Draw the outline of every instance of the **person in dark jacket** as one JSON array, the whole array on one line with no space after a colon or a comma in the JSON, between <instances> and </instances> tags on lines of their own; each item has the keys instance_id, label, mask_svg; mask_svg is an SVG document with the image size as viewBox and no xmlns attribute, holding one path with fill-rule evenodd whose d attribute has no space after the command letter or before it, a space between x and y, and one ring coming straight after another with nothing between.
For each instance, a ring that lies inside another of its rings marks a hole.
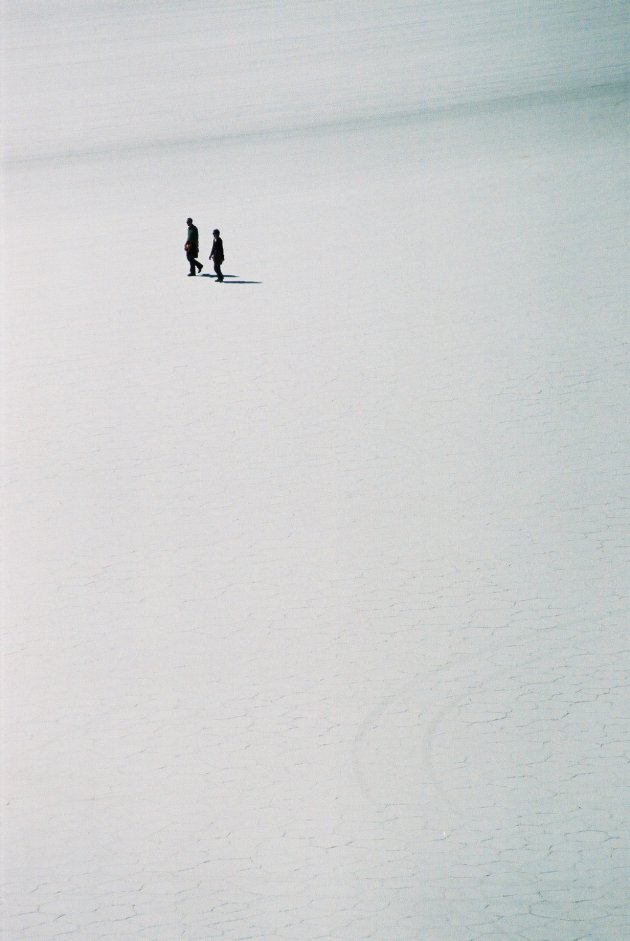
<instances>
[{"instance_id":1,"label":"person in dark jacket","mask_svg":"<svg viewBox=\"0 0 630 941\"><path fill-rule=\"evenodd\" d=\"M213 234L214 238L212 251L209 258L214 261L214 269L217 276L217 281L221 282L225 279L221 270L221 266L224 260L224 256L223 243L218 229L214 229Z\"/></svg>"},{"instance_id":2,"label":"person in dark jacket","mask_svg":"<svg viewBox=\"0 0 630 941\"><path fill-rule=\"evenodd\" d=\"M192 217L186 220L188 227L187 239L185 245L186 256L190 266L189 276L196 276L197 270L202 271L203 265L196 260L199 253L199 240L198 229L193 223Z\"/></svg>"}]
</instances>

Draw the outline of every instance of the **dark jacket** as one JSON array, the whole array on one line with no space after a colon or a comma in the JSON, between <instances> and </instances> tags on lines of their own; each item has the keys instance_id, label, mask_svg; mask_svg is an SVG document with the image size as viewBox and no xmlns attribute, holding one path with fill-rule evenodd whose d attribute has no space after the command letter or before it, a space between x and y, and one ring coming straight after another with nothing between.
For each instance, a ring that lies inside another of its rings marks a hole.
<instances>
[{"instance_id":1,"label":"dark jacket","mask_svg":"<svg viewBox=\"0 0 630 941\"><path fill-rule=\"evenodd\" d=\"M196 257L199 251L199 239L197 227L193 224L188 226L188 231L186 245L186 252L192 254Z\"/></svg>"},{"instance_id":2,"label":"dark jacket","mask_svg":"<svg viewBox=\"0 0 630 941\"><path fill-rule=\"evenodd\" d=\"M216 237L215 235L214 239L212 251L210 257L212 259L216 262L220 264L224 261L224 256L223 243L221 237Z\"/></svg>"}]
</instances>

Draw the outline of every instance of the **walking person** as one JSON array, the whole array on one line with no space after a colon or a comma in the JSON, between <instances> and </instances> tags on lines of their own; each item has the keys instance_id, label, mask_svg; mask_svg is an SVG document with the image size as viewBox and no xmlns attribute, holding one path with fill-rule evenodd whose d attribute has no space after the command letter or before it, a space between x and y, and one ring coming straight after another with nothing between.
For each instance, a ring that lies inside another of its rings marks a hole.
<instances>
[{"instance_id":1,"label":"walking person","mask_svg":"<svg viewBox=\"0 0 630 941\"><path fill-rule=\"evenodd\" d=\"M198 229L193 223L192 217L186 220L188 227L187 239L185 245L186 256L190 266L189 276L195 276L197 272L202 270L203 266L197 259L199 252L199 240Z\"/></svg>"},{"instance_id":2,"label":"walking person","mask_svg":"<svg viewBox=\"0 0 630 941\"><path fill-rule=\"evenodd\" d=\"M224 256L223 243L218 229L214 229L213 234L214 238L212 251L209 258L214 261L214 270L217 276L217 281L221 282L225 279L221 270L221 266L224 260Z\"/></svg>"}]
</instances>

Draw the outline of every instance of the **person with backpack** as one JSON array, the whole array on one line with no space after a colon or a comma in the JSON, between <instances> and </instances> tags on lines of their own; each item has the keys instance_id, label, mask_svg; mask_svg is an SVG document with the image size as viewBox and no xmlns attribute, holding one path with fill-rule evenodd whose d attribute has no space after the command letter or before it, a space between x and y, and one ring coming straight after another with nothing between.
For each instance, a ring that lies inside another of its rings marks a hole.
<instances>
[{"instance_id":1,"label":"person with backpack","mask_svg":"<svg viewBox=\"0 0 630 941\"><path fill-rule=\"evenodd\" d=\"M196 260L199 253L199 240L198 229L193 223L192 217L186 220L188 226L187 239L185 245L186 256L190 266L189 276L196 276L197 269L200 273L204 266Z\"/></svg>"}]
</instances>

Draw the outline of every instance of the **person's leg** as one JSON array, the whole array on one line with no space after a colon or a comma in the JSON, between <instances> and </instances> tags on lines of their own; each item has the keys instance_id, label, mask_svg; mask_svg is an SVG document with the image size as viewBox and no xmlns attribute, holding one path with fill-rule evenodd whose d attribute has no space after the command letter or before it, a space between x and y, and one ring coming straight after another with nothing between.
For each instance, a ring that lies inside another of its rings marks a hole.
<instances>
[{"instance_id":1,"label":"person's leg","mask_svg":"<svg viewBox=\"0 0 630 941\"><path fill-rule=\"evenodd\" d=\"M187 252L186 255L190 266L189 275L196 276L195 261L194 255L190 252Z\"/></svg>"},{"instance_id":2,"label":"person's leg","mask_svg":"<svg viewBox=\"0 0 630 941\"><path fill-rule=\"evenodd\" d=\"M214 264L214 269L217 276L217 280L219 281L223 281L223 275L221 271L221 262L215 261Z\"/></svg>"},{"instance_id":3,"label":"person's leg","mask_svg":"<svg viewBox=\"0 0 630 941\"><path fill-rule=\"evenodd\" d=\"M198 260L195 260L195 264L199 272L202 270L203 266Z\"/></svg>"}]
</instances>

